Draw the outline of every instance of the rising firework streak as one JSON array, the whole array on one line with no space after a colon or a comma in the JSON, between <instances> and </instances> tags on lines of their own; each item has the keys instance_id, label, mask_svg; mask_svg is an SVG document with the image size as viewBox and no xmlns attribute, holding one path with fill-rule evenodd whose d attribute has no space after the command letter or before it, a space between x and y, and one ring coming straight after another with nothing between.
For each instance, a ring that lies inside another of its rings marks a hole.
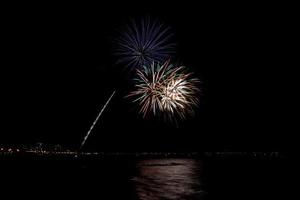
<instances>
[{"instance_id":1,"label":"rising firework streak","mask_svg":"<svg viewBox=\"0 0 300 200\"><path fill-rule=\"evenodd\" d=\"M105 104L101 110L99 114L93 123L89 130L84 138L82 144L81 142L81 147L79 148L82 148L90 134L95 125L105 109L112 98L114 96L115 92L114 90L113 92Z\"/></svg>"}]
</instances>

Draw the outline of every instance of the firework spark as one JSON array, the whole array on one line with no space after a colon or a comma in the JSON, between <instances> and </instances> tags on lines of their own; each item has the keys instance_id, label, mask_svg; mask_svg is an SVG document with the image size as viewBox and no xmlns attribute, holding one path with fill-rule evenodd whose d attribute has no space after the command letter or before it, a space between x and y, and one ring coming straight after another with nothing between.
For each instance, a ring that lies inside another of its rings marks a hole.
<instances>
[{"instance_id":1,"label":"firework spark","mask_svg":"<svg viewBox=\"0 0 300 200\"><path fill-rule=\"evenodd\" d=\"M170 119L174 118L178 116L183 119L187 116L186 115L193 112L193 108L198 104L197 94L199 91L196 84L200 81L195 78L191 78L192 73L186 73L185 67L175 67L169 64L169 60L162 65L153 63L152 63L149 69L144 66L141 70L137 69L137 75L135 87L135 90L130 93L127 97L134 97L134 102L138 102L141 107L140 110L144 117L148 114L151 113L155 115L159 112L164 113Z\"/></svg>"},{"instance_id":2,"label":"firework spark","mask_svg":"<svg viewBox=\"0 0 300 200\"><path fill-rule=\"evenodd\" d=\"M149 65L153 62L159 63L163 62L168 59L174 54L175 50L175 45L172 41L173 34L171 33L170 28L159 22L158 20L154 21L149 18L146 18L139 21L132 20L130 24L127 25L115 42L116 45L115 54L118 58L116 62L125 65L129 67L140 67L144 65Z\"/></svg>"}]
</instances>

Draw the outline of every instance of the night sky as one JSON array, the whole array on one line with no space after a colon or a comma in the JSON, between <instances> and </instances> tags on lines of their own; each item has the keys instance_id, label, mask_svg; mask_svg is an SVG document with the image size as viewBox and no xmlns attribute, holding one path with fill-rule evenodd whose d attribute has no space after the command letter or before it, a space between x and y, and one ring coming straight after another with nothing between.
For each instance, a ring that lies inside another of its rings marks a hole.
<instances>
[{"instance_id":1,"label":"night sky","mask_svg":"<svg viewBox=\"0 0 300 200\"><path fill-rule=\"evenodd\" d=\"M39 142L50 144L61 144L78 149L82 140L96 116L113 90L117 92L87 141L86 148L101 151L181 151L248 150L252 151L263 150L282 150L287 143L290 134L283 116L286 108L281 106L287 90L283 84L285 64L289 54L289 36L293 29L287 16L279 9L272 9L271 5L266 6L258 5L215 5L168 3L155 3L151 1L143 3L127 3L110 5L20 5L12 7L6 12L2 28L6 59L1 61L1 107L2 123L0 135L0 144L32 144ZM144 119L138 114L137 106L123 97L132 89L131 76L121 67L114 64L112 44L117 29L122 26L131 18L138 19L147 16L160 20L172 28L177 42L177 61L188 67L202 81L201 86L200 104L194 117L179 123L178 128L173 124L153 119Z\"/></svg>"}]
</instances>

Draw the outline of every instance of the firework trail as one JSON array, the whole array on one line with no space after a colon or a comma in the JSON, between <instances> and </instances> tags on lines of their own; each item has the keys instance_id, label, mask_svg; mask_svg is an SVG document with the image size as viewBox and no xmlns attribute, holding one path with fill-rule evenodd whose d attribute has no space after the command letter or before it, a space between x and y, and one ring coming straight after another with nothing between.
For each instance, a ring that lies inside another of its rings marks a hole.
<instances>
[{"instance_id":1,"label":"firework trail","mask_svg":"<svg viewBox=\"0 0 300 200\"><path fill-rule=\"evenodd\" d=\"M103 107L95 120L87 133L83 140L81 144L81 147L79 148L82 148L91 132L98 120L107 106L110 101L114 95L116 91L113 91L113 92Z\"/></svg>"},{"instance_id":2,"label":"firework trail","mask_svg":"<svg viewBox=\"0 0 300 200\"><path fill-rule=\"evenodd\" d=\"M153 62L159 63L163 62L171 57L175 52L175 43L172 42L173 33L171 33L170 28L161 23L157 20L152 20L148 17L138 21L133 20L126 26L124 30L120 31L120 36L116 39L115 44L115 54L117 57L117 64L122 64L132 68L138 67L142 67L144 65L149 65Z\"/></svg>"},{"instance_id":3,"label":"firework trail","mask_svg":"<svg viewBox=\"0 0 300 200\"><path fill-rule=\"evenodd\" d=\"M137 69L137 75L135 87L135 90L130 93L127 97L134 97L134 102L138 102L140 107L140 113L142 113L144 117L149 113L155 115L160 112L166 115L170 120L174 119L178 116L183 119L185 118L188 113L193 113L193 109L198 103L197 94L200 90L196 87L199 80L195 78L190 78L191 73L186 73L185 67L175 67L169 64L169 61L166 61L163 65L152 63L149 69L145 65L141 70Z\"/></svg>"}]
</instances>

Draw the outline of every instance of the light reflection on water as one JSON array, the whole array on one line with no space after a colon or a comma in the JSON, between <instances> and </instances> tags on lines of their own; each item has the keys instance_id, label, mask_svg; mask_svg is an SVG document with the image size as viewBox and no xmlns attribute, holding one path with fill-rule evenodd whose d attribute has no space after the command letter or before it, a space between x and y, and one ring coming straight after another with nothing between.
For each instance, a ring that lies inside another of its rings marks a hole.
<instances>
[{"instance_id":1,"label":"light reflection on water","mask_svg":"<svg viewBox=\"0 0 300 200\"><path fill-rule=\"evenodd\" d=\"M140 200L159 200L163 199L170 200L184 200L203 199L203 193L204 195L203 186L201 180L201 167L200 162L192 159L153 159L149 160L144 160L137 163L138 173L133 179L135 183L136 192Z\"/></svg>"}]
</instances>

